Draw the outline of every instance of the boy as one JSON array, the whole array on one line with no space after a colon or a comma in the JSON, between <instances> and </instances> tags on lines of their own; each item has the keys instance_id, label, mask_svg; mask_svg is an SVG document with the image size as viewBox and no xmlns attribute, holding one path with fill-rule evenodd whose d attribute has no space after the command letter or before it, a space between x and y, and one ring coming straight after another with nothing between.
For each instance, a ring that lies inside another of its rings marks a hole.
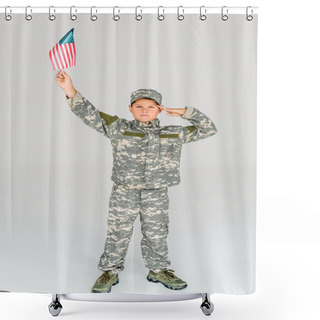
<instances>
[{"instance_id":1,"label":"boy","mask_svg":"<svg viewBox=\"0 0 320 320\"><path fill-rule=\"evenodd\" d=\"M74 88L71 78L63 71L59 71L56 76L56 82L64 91L72 111L85 123L110 139L113 150L113 166L111 178L114 182L109 203L108 226L104 252L101 256L98 267L104 273L96 280L91 292L110 292L112 286L119 282L118 273L124 269L124 261L132 234L135 219L140 213L141 228L143 236L141 243L142 254L146 267L150 270L146 280L153 282L159 282L169 289L178 290L183 289L187 286L186 282L174 275L173 270L168 269L170 263L167 246L169 202L167 188L180 183L180 160L182 144L206 138L216 133L217 129L212 121L197 109L193 107L177 108L167 108L161 105L162 95L154 89L139 89L131 94L129 109L135 119L130 121L103 113L96 108ZM181 126L161 126L157 115L166 110L168 116L179 116L190 121L194 125L185 127Z\"/></svg>"}]
</instances>

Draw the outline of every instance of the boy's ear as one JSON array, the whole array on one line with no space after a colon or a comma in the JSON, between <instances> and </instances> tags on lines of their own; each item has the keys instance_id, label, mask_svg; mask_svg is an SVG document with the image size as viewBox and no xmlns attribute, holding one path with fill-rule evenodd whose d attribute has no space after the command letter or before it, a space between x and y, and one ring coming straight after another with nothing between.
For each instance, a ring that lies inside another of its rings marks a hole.
<instances>
[{"instance_id":1,"label":"boy's ear","mask_svg":"<svg viewBox=\"0 0 320 320\"><path fill-rule=\"evenodd\" d=\"M129 110L132 114L132 108L130 104L128 106L129 108Z\"/></svg>"}]
</instances>

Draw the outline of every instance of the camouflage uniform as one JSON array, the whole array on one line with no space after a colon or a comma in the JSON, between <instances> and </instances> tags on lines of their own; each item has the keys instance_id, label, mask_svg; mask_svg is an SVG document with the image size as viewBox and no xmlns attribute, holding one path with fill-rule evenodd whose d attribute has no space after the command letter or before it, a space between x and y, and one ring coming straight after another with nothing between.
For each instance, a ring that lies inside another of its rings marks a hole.
<instances>
[{"instance_id":1,"label":"camouflage uniform","mask_svg":"<svg viewBox=\"0 0 320 320\"><path fill-rule=\"evenodd\" d=\"M101 256L98 268L103 271L110 270L117 272L124 270L124 261L133 229L133 224L139 212L143 237L141 244L141 250L146 267L152 270L166 269L170 265L166 240L168 232L168 215L169 203L167 187L176 185L180 183L180 161L182 144L206 138L216 133L217 129L211 119L193 107L186 107L186 111L182 118L187 119L194 125L190 126L179 126L175 125L161 126L158 118L148 122L141 122L135 119L131 121L104 113L95 108L78 90L76 94L71 100L66 96L70 108L83 122L104 135L111 140L113 152L113 166L111 178L114 182L109 203L108 228L105 246L105 251ZM141 97L132 93L131 102ZM160 106L161 95L153 98Z\"/></svg>"}]
</instances>

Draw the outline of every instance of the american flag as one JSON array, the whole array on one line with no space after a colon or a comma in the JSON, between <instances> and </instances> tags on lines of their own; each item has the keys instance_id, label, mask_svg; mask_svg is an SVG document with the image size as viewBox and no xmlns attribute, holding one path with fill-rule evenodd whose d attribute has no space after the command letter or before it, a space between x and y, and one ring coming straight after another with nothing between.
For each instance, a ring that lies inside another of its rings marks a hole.
<instances>
[{"instance_id":1,"label":"american flag","mask_svg":"<svg viewBox=\"0 0 320 320\"><path fill-rule=\"evenodd\" d=\"M59 70L71 67L75 65L76 63L76 53L73 35L74 28L73 28L49 51L49 56L54 70Z\"/></svg>"}]
</instances>

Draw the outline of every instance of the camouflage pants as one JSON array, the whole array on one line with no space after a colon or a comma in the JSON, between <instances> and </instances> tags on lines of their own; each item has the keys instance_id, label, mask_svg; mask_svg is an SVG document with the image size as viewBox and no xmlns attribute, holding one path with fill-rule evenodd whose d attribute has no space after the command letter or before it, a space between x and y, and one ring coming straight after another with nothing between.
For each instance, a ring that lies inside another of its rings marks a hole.
<instances>
[{"instance_id":1,"label":"camouflage pants","mask_svg":"<svg viewBox=\"0 0 320 320\"><path fill-rule=\"evenodd\" d=\"M101 271L111 270L118 273L124 269L124 263L130 240L132 235L134 222L140 212L141 229L143 237L141 243L142 256L146 267L152 270L167 268L170 264L168 257L167 239L169 218L168 217L169 206L168 187L157 189L147 189L127 186L114 182L109 203L109 208L107 236L105 243L105 252L101 255L98 267Z\"/></svg>"}]
</instances>

